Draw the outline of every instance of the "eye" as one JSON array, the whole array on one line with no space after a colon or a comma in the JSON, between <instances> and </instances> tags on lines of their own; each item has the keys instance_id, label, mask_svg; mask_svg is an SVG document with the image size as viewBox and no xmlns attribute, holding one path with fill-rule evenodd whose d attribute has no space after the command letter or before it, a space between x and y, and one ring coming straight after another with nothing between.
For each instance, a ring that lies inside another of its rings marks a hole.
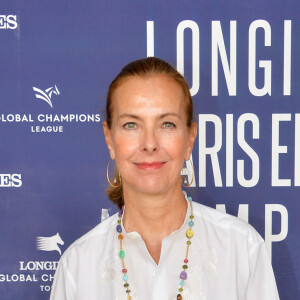
<instances>
[{"instance_id":1,"label":"eye","mask_svg":"<svg viewBox=\"0 0 300 300\"><path fill-rule=\"evenodd\" d=\"M164 122L163 125L164 128L176 128L176 125L174 123L167 121L168 122Z\"/></svg>"},{"instance_id":2,"label":"eye","mask_svg":"<svg viewBox=\"0 0 300 300\"><path fill-rule=\"evenodd\" d=\"M125 124L124 123L123 128L131 130L131 129L135 129L136 127L136 123L132 122L129 122Z\"/></svg>"}]
</instances>

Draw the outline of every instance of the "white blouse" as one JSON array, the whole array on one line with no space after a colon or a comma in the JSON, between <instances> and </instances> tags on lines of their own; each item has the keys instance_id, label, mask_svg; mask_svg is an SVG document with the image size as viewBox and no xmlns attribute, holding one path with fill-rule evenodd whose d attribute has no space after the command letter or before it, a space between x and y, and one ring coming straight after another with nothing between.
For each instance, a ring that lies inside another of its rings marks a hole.
<instances>
[{"instance_id":1,"label":"white blouse","mask_svg":"<svg viewBox=\"0 0 300 300\"><path fill-rule=\"evenodd\" d=\"M242 220L192 201L194 213L194 233L189 250L187 275L182 294L183 300L275 300L279 299L273 272L263 239L252 226ZM121 259L119 257L120 246L116 229L119 214L115 214L97 226L72 244L65 252L61 258L52 287L50 300L128 300L124 284ZM160 260L158 266L150 255L142 238L137 232L126 233L122 224L124 238L123 243L129 286L133 300L176 300L181 280L179 276L181 272L186 250L186 231L189 227L190 205L189 200L185 221L181 227L162 240L162 244Z\"/></svg>"}]
</instances>

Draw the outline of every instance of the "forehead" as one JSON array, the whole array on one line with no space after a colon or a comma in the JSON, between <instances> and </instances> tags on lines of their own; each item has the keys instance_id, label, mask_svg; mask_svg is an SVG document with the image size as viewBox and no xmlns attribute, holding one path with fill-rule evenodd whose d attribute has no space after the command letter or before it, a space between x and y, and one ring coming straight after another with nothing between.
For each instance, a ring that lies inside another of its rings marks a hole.
<instances>
[{"instance_id":1,"label":"forehead","mask_svg":"<svg viewBox=\"0 0 300 300\"><path fill-rule=\"evenodd\" d=\"M133 76L123 79L119 84L113 93L112 98L112 105L113 113L116 117L124 113L136 113L148 115L155 114L162 114L167 112L171 112L179 114L184 114L185 97L181 86L174 79L161 75L154 75L145 77Z\"/></svg>"}]
</instances>

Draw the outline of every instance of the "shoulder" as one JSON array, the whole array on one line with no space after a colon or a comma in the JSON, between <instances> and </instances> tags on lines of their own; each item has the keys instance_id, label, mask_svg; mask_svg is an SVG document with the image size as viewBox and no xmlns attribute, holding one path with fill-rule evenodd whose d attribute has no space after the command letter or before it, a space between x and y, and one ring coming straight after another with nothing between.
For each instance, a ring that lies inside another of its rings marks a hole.
<instances>
[{"instance_id":1,"label":"shoulder","mask_svg":"<svg viewBox=\"0 0 300 300\"><path fill-rule=\"evenodd\" d=\"M215 209L201 204L193 201L194 213L195 217L201 218L206 225L206 226L211 228L215 235L219 235L225 237L229 240L234 240L238 243L247 243L247 247L250 255L256 250L258 246L264 242L263 238L259 234L254 227L243 220L239 218L223 212L219 211Z\"/></svg>"}]
</instances>

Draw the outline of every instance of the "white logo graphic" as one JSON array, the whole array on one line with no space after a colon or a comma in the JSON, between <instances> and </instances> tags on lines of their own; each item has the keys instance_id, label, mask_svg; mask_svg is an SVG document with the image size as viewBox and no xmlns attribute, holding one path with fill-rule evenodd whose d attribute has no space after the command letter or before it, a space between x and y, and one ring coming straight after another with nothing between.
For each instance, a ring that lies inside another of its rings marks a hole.
<instances>
[{"instance_id":1,"label":"white logo graphic","mask_svg":"<svg viewBox=\"0 0 300 300\"><path fill-rule=\"evenodd\" d=\"M101 222L102 222L108 218L109 218L109 209L106 209L102 208L101 215Z\"/></svg>"},{"instance_id":2,"label":"white logo graphic","mask_svg":"<svg viewBox=\"0 0 300 300\"><path fill-rule=\"evenodd\" d=\"M16 29L18 25L17 22L17 16L15 15L0 15L0 29Z\"/></svg>"},{"instance_id":3,"label":"white logo graphic","mask_svg":"<svg viewBox=\"0 0 300 300\"><path fill-rule=\"evenodd\" d=\"M36 238L37 244L37 248L38 250L47 251L58 251L60 254L61 256L61 250L57 244L64 245L64 243L59 234L58 232L56 235L49 237L38 237Z\"/></svg>"},{"instance_id":4,"label":"white logo graphic","mask_svg":"<svg viewBox=\"0 0 300 300\"><path fill-rule=\"evenodd\" d=\"M35 94L36 98L37 98L41 99L45 101L53 108L52 102L51 101L52 93L56 94L54 95L59 95L60 93L56 85L53 87L51 87L47 89L44 91L35 87L33 87L33 90L37 93Z\"/></svg>"}]
</instances>

